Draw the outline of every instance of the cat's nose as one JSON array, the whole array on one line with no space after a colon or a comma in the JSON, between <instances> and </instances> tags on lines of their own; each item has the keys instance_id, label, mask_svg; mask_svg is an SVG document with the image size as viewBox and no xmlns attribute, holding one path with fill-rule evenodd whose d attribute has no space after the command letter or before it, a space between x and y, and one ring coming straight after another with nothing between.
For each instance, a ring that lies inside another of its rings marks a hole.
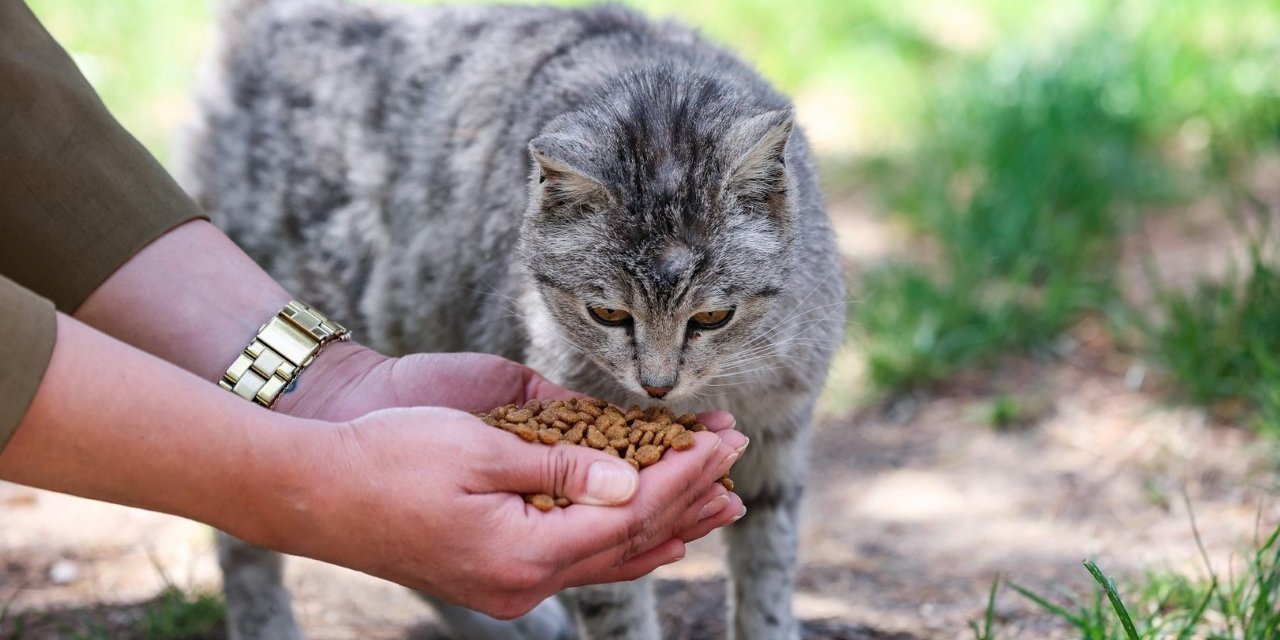
<instances>
[{"instance_id":1,"label":"cat's nose","mask_svg":"<svg viewBox=\"0 0 1280 640\"><path fill-rule=\"evenodd\" d=\"M670 391L672 387L668 386L658 386L642 385L642 388L652 397L660 399L664 397Z\"/></svg>"}]
</instances>

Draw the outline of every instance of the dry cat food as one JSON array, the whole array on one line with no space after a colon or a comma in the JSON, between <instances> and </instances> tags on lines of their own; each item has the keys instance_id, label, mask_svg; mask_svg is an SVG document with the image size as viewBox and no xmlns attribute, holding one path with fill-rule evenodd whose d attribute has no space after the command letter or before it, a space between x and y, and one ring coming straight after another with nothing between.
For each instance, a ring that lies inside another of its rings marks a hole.
<instances>
[{"instance_id":1,"label":"dry cat food","mask_svg":"<svg viewBox=\"0 0 1280 640\"><path fill-rule=\"evenodd\" d=\"M667 449L684 450L694 446L693 432L707 430L692 413L675 417L666 407L639 408L634 406L626 411L600 400L571 399L544 402L533 400L521 406L510 404L475 415L488 425L516 434L526 441L552 445L566 444L588 446L622 458L638 470L657 462ZM568 498L539 494L525 495L526 501L543 511L570 505ZM719 481L729 490L733 490L733 481L726 475Z\"/></svg>"}]
</instances>

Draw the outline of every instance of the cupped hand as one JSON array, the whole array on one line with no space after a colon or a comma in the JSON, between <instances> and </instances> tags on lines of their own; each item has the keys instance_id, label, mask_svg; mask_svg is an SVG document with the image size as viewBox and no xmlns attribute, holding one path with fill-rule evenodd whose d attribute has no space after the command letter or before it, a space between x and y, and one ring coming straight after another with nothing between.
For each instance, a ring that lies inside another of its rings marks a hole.
<instances>
[{"instance_id":1,"label":"cupped hand","mask_svg":"<svg viewBox=\"0 0 1280 640\"><path fill-rule=\"evenodd\" d=\"M739 518L744 511L740 499L716 483L746 448L746 438L730 429L697 433L694 448L668 452L664 459L638 473L622 460L586 447L531 444L484 425L468 414L443 408L401 408L374 412L324 432L323 458L315 467L322 479L307 484L315 489L288 514L292 524L279 534L281 549L353 567L503 619L521 615L566 586L634 579L684 556L684 544ZM569 497L575 504L543 513L522 501L521 493L545 493Z\"/></svg>"},{"instance_id":2,"label":"cupped hand","mask_svg":"<svg viewBox=\"0 0 1280 640\"><path fill-rule=\"evenodd\" d=\"M414 406L440 406L466 411L486 411L508 403L521 404L533 399L550 400L582 396L548 380L529 367L498 356L476 353L414 354L395 358L387 357L356 343L335 343L321 353L313 365L301 374L295 389L282 396L277 406L278 411L295 416L328 420L349 420L379 409ZM722 411L709 411L698 416L713 431L730 428L734 425L733 416Z\"/></svg>"}]
</instances>

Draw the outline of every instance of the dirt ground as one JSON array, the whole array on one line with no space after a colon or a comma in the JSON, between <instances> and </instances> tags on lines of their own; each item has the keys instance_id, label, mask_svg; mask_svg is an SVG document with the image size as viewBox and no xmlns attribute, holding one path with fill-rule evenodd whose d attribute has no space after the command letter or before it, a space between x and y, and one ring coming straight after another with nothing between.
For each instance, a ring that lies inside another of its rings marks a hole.
<instances>
[{"instance_id":1,"label":"dirt ground","mask_svg":"<svg viewBox=\"0 0 1280 640\"><path fill-rule=\"evenodd\" d=\"M1141 362L1116 350L1101 323L1085 319L1042 358L1009 358L995 374L962 376L931 394L868 407L849 403L861 386L856 346L841 353L814 440L812 486L806 498L800 586L794 602L810 639L936 639L970 637L966 622L979 618L991 580L998 573L1039 591L1082 590L1089 585L1080 560L1091 557L1108 573L1133 576L1152 569L1197 570L1197 553L1182 492L1189 496L1207 548L1220 571L1263 528L1280 522L1280 507L1269 499L1277 485L1275 450L1242 431L1215 425L1203 412L1169 406ZM18 612L28 612L27 639L66 637L69 620L96 621L111 629L125 623L169 581L185 588L217 590L218 578L209 530L192 522L0 483L0 611L10 604L0 635L5 638ZM311 639L444 639L429 609L403 589L363 575L307 560L293 560L287 570L298 613ZM656 572L669 638L694 640L723 637L724 573L722 542L715 535L692 546L687 560ZM843 247L854 272L885 256L896 235L852 201L836 205ZM997 602L1006 637L1035 638L1067 637L1064 631L1017 595L1005 591ZM997 431L983 417L996 393L1016 395L1029 412L1023 423ZM1185 229L1153 232L1176 237L1203 238Z\"/></svg>"}]
</instances>

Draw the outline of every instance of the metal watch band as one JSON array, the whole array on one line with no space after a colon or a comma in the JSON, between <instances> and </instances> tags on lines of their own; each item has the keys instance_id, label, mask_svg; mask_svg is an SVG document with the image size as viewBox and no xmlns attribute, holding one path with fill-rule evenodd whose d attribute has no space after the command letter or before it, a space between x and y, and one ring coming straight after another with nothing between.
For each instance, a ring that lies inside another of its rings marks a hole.
<instances>
[{"instance_id":1,"label":"metal watch band","mask_svg":"<svg viewBox=\"0 0 1280 640\"><path fill-rule=\"evenodd\" d=\"M315 358L323 346L333 341L347 339L350 334L346 329L304 303L291 301L259 330L255 338L225 372L218 384L223 388L264 407L271 408L282 393Z\"/></svg>"}]
</instances>

